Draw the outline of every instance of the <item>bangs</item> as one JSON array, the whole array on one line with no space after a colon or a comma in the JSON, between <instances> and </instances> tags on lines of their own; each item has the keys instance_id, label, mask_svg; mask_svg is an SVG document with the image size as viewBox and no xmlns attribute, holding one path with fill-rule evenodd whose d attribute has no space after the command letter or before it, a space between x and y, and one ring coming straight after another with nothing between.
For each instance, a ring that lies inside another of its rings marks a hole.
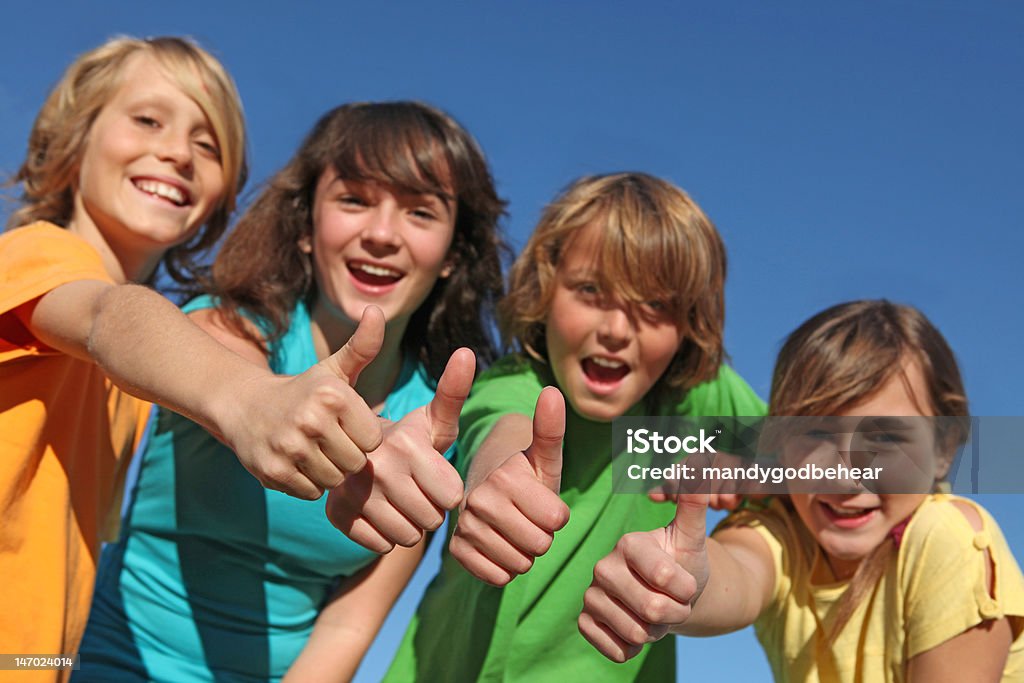
<instances>
[{"instance_id":1,"label":"bangs","mask_svg":"<svg viewBox=\"0 0 1024 683\"><path fill-rule=\"evenodd\" d=\"M402 192L437 195L453 202L457 193L451 171L453 166L443 135L420 114L405 107L377 105L371 113L354 110L346 127L329 153L328 163L333 166L340 177L362 182L372 181L393 186Z\"/></svg>"},{"instance_id":2,"label":"bangs","mask_svg":"<svg viewBox=\"0 0 1024 683\"><path fill-rule=\"evenodd\" d=\"M668 303L673 314L679 306L678 284L679 266L671 253L675 245L656 231L630 230L625 224L617 224L610 216L597 238L597 246L594 256L594 268L603 291L612 292L627 301L638 303L658 300Z\"/></svg>"},{"instance_id":3,"label":"bangs","mask_svg":"<svg viewBox=\"0 0 1024 683\"><path fill-rule=\"evenodd\" d=\"M603 289L617 294L625 300L638 303L659 301L667 306L667 312L684 328L694 303L713 294L714 285L708 245L702 243L699 234L695 236L689 230L679 229L684 222L671 211L659 206L642 192L627 192L601 209L594 224L600 227L594 263Z\"/></svg>"}]
</instances>

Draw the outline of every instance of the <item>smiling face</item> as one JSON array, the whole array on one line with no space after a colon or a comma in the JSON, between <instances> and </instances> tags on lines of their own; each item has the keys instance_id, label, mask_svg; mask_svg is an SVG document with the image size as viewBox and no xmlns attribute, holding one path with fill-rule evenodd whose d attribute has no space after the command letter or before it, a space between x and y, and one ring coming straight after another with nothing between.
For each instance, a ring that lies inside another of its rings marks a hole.
<instances>
[{"instance_id":1,"label":"smiling face","mask_svg":"<svg viewBox=\"0 0 1024 683\"><path fill-rule=\"evenodd\" d=\"M581 229L564 247L559 259L550 308L545 323L547 356L559 386L576 412L592 420L607 421L622 415L645 396L665 371L678 350L682 339L681 332L660 302L640 303L624 301L615 292L602 292L594 258L598 250L600 227L592 224Z\"/></svg>"},{"instance_id":2,"label":"smiling face","mask_svg":"<svg viewBox=\"0 0 1024 683\"><path fill-rule=\"evenodd\" d=\"M838 578L849 578L864 558L884 541L894 527L909 517L924 500L927 493L874 493L855 486L847 493L791 493L790 498L800 518L816 539ZM873 420L865 432L864 421L856 421L862 428L837 429L828 439L833 455L836 449L854 452L900 450L902 459L901 470L912 474L915 482L903 481L897 485L902 490L926 490L945 474L948 461L942 457L931 421L922 419L897 421ZM916 362L904 363L905 380L897 372L875 393L842 413L841 417L877 416L881 418L923 416L932 412L922 408L922 398L929 395L920 367ZM785 456L789 462L807 461L814 455L806 440L827 441L820 434L814 433L791 441L786 447Z\"/></svg>"},{"instance_id":3,"label":"smiling face","mask_svg":"<svg viewBox=\"0 0 1024 683\"><path fill-rule=\"evenodd\" d=\"M153 57L141 53L127 60L119 85L90 128L80 166L69 229L85 236L99 234L129 272L139 264L150 269L165 250L188 239L202 226L224 196L225 186L217 139L203 110L161 69ZM145 277L147 272L135 272L128 276Z\"/></svg>"},{"instance_id":4,"label":"smiling face","mask_svg":"<svg viewBox=\"0 0 1024 683\"><path fill-rule=\"evenodd\" d=\"M312 253L319 290L316 315L336 318L340 315L349 325L359 320L366 306L373 303L383 310L390 330L402 333L410 318L428 296L438 278L447 275L446 257L454 235L455 207L453 202L435 195L406 193L394 187L374 182L357 182L340 179L333 168L328 168L319 178L314 197L312 238L300 241L300 248Z\"/></svg>"}]
</instances>

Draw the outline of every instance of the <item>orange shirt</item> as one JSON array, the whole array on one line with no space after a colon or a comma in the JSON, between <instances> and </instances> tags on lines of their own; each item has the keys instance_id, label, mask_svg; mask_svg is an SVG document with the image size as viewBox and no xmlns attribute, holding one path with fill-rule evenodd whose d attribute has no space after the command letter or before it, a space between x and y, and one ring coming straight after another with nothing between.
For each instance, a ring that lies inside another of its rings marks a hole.
<instances>
[{"instance_id":1,"label":"orange shirt","mask_svg":"<svg viewBox=\"0 0 1024 683\"><path fill-rule=\"evenodd\" d=\"M66 230L47 223L38 223L0 234L0 520L0 654L68 654L76 652L86 624L93 588L102 527L119 498L124 469L141 433L149 405L115 388L96 365L56 351L34 338L23 323L37 299L62 284L83 279L110 281L98 254L88 243ZM28 671L16 673L18 682L64 680L68 672Z\"/></svg>"}]
</instances>

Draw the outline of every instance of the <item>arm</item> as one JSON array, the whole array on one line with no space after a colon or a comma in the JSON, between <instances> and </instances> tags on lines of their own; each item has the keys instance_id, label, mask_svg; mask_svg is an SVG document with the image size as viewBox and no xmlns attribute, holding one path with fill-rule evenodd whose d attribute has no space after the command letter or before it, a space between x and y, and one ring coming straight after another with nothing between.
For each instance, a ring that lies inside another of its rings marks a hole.
<instances>
[{"instance_id":1,"label":"arm","mask_svg":"<svg viewBox=\"0 0 1024 683\"><path fill-rule=\"evenodd\" d=\"M450 552L471 574L492 585L502 586L531 568L535 558L549 550L555 532L568 523L569 509L559 496L562 461L561 447L565 429L565 400L555 388L546 388L538 398L532 424L527 416L514 414L502 417L481 445L467 475L467 489L450 545Z\"/></svg>"},{"instance_id":2,"label":"arm","mask_svg":"<svg viewBox=\"0 0 1024 683\"><path fill-rule=\"evenodd\" d=\"M624 662L639 653L644 644L658 640L670 632L691 635L712 635L732 631L752 623L769 602L774 584L774 566L768 546L752 529L739 528L726 530L713 540L705 537L705 522L708 494L683 494L678 497L676 516L666 528L645 532L633 532L622 537L613 551L595 565L593 582L584 595L584 605L578 623L581 634L600 652L613 661Z\"/></svg>"},{"instance_id":3,"label":"arm","mask_svg":"<svg viewBox=\"0 0 1024 683\"><path fill-rule=\"evenodd\" d=\"M283 683L301 682L320 683L347 681L351 680L394 603L411 577L423 554L427 543L426 538L411 548L397 549L351 577L346 579L318 617L310 639L283 679Z\"/></svg>"},{"instance_id":4,"label":"arm","mask_svg":"<svg viewBox=\"0 0 1024 683\"><path fill-rule=\"evenodd\" d=\"M909 660L907 668L907 680L912 683L997 683L1001 680L1012 642L1012 631L1007 617L996 620L989 620L965 631L936 647L916 655Z\"/></svg>"},{"instance_id":5,"label":"arm","mask_svg":"<svg viewBox=\"0 0 1024 683\"><path fill-rule=\"evenodd\" d=\"M976 683L997 682L1001 680L1013 638L1012 631L1008 619L1004 617L983 621L934 647L910 658L907 665L907 680L911 683L935 682L940 683ZM974 508L962 501L952 502L964 516L975 532L984 530L982 518ZM985 568L985 582L990 596L996 595L995 574L990 549L983 551L983 560Z\"/></svg>"},{"instance_id":6,"label":"arm","mask_svg":"<svg viewBox=\"0 0 1024 683\"><path fill-rule=\"evenodd\" d=\"M516 413L501 416L473 456L466 475L466 490L471 491L485 481L492 471L498 468L513 454L524 451L529 447L532 440L532 422L529 416Z\"/></svg>"},{"instance_id":7,"label":"arm","mask_svg":"<svg viewBox=\"0 0 1024 683\"><path fill-rule=\"evenodd\" d=\"M159 403L186 416L218 435L237 453L242 464L265 485L304 498L318 498L324 488L338 485L346 472L359 470L365 462L365 453L380 444L381 430L378 420L351 386L360 371L376 354L384 331L381 313L367 314L351 341L336 354L295 378L278 377L253 362L253 357L230 351L192 322L170 302L152 290L138 285L117 285L91 280L78 280L59 286L39 298L25 323L44 344L79 358L95 361L116 384L132 394Z\"/></svg>"}]
</instances>

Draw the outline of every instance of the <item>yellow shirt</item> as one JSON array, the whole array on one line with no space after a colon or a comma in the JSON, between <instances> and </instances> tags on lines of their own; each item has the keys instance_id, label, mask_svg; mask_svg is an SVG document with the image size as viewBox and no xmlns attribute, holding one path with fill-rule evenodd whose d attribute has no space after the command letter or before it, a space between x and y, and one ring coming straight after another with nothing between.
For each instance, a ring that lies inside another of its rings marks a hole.
<instances>
[{"instance_id":1,"label":"yellow shirt","mask_svg":"<svg viewBox=\"0 0 1024 683\"><path fill-rule=\"evenodd\" d=\"M97 252L87 243L66 230L47 223L38 223L0 234L0 516L0 652L11 654L70 654L77 650L88 617L102 526L118 499L124 470L143 425L148 405L116 389L95 365L57 352L33 337L23 323L36 299L64 283L85 279L110 281ZM16 673L18 682L63 680L68 672L26 671Z\"/></svg>"},{"instance_id":2,"label":"yellow shirt","mask_svg":"<svg viewBox=\"0 0 1024 683\"><path fill-rule=\"evenodd\" d=\"M930 495L913 514L898 548L875 589L865 597L831 647L825 637L847 582L835 582L815 541L795 512L775 499L766 510L733 513L723 524L751 526L765 539L773 555L776 578L773 600L753 625L777 681L833 681L867 683L905 681L906 661L987 620L1009 616L1014 639L1002 680L1024 681L1024 578L995 520L975 502L943 494ZM963 501L977 509L984 525L977 533L953 500ZM987 591L984 549L989 549L995 570L995 596Z\"/></svg>"}]
</instances>

